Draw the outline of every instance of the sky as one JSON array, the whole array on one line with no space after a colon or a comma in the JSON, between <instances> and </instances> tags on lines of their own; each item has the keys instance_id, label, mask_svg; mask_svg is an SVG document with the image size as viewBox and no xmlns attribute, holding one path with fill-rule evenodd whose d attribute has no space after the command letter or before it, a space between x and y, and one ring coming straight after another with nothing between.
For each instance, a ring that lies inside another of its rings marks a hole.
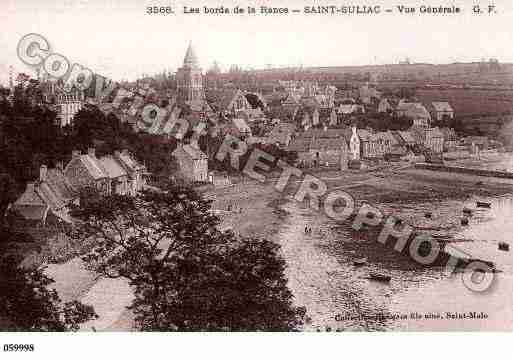
<instances>
[{"instance_id":1,"label":"sky","mask_svg":"<svg viewBox=\"0 0 513 359\"><path fill-rule=\"evenodd\" d=\"M0 0L0 83L7 83L9 65L16 70L31 73L30 69L17 58L16 47L21 38L28 33L38 33L49 41L52 51L66 56L71 63L78 63L115 80L134 79L145 73L153 74L168 69L174 71L181 65L188 43L192 41L202 67L206 70L216 60L227 69L232 63L254 68L264 68L269 64L276 66L336 66L396 63L407 57L416 62L442 63L478 61L483 58L497 58L502 62L513 62L513 3L509 0L495 0L496 14L472 15L472 4L477 3L484 9L493 1L428 1L407 0L400 2L385 0L370 3L395 11L376 15L308 15L302 14L280 15L195 15L182 13L183 6L194 7L223 5L230 8L236 5L243 7L261 5L302 9L306 5L344 4L327 0L307 1L301 0L219 1L176 0ZM399 15L396 5L418 6L423 3L429 5L460 6L464 13L457 15ZM150 15L146 13L146 5L172 5L176 15ZM370 2L362 1L345 4L364 6Z\"/></svg>"}]
</instances>

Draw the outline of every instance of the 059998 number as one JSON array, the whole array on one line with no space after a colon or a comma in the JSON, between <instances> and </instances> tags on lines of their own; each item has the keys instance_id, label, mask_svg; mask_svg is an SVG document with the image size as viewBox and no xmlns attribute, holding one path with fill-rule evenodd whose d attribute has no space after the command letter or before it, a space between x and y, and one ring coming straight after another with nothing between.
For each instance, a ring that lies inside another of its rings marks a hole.
<instances>
[{"instance_id":1,"label":"059998 number","mask_svg":"<svg viewBox=\"0 0 513 359\"><path fill-rule=\"evenodd\" d=\"M3 347L3 351L6 352L33 352L35 348L33 344L4 344Z\"/></svg>"}]
</instances>

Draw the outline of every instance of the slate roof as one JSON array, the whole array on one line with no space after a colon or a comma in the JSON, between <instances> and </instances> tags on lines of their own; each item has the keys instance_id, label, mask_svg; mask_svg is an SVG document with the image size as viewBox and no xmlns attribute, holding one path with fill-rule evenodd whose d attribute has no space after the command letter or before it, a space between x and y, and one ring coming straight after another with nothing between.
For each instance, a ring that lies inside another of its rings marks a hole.
<instances>
[{"instance_id":1,"label":"slate roof","mask_svg":"<svg viewBox=\"0 0 513 359\"><path fill-rule=\"evenodd\" d=\"M109 155L108 156L104 156L100 158L100 161L104 170L104 171L108 176L108 177L112 179L120 177L127 176L128 174L123 167L113 156Z\"/></svg>"},{"instance_id":2,"label":"slate roof","mask_svg":"<svg viewBox=\"0 0 513 359\"><path fill-rule=\"evenodd\" d=\"M219 90L211 90L206 94L208 102L213 104L220 110L224 110L228 107L239 92L241 93L241 96L243 96L241 91L238 89L223 89Z\"/></svg>"},{"instance_id":3,"label":"slate roof","mask_svg":"<svg viewBox=\"0 0 513 359\"><path fill-rule=\"evenodd\" d=\"M52 209L57 210L63 208L68 202L63 198L55 191L53 189L47 182L43 182L36 186L36 192L40 195L44 202L52 208Z\"/></svg>"},{"instance_id":4,"label":"slate roof","mask_svg":"<svg viewBox=\"0 0 513 359\"><path fill-rule=\"evenodd\" d=\"M396 111L401 113L408 117L415 118L423 118L430 119L431 117L429 113L425 107L421 103L415 102L406 102L401 100L397 106Z\"/></svg>"},{"instance_id":5,"label":"slate roof","mask_svg":"<svg viewBox=\"0 0 513 359\"><path fill-rule=\"evenodd\" d=\"M432 102L432 105L435 111L440 112L452 112L453 110L449 103L447 102L441 102L436 101L438 102Z\"/></svg>"},{"instance_id":6,"label":"slate roof","mask_svg":"<svg viewBox=\"0 0 513 359\"><path fill-rule=\"evenodd\" d=\"M108 176L104 171L102 167L101 163L95 156L91 156L87 154L83 154L85 155L80 155L80 160L84 165L91 176L96 180L104 178L107 178Z\"/></svg>"},{"instance_id":7,"label":"slate roof","mask_svg":"<svg viewBox=\"0 0 513 359\"><path fill-rule=\"evenodd\" d=\"M49 209L58 217L70 223L71 219L67 214L65 208L67 204L77 196L77 192L71 185L62 172L57 169L48 169L44 181L39 180L33 183L28 183L26 189L18 199L12 204L12 209L18 212L24 219L45 222Z\"/></svg>"},{"instance_id":8,"label":"slate roof","mask_svg":"<svg viewBox=\"0 0 513 359\"><path fill-rule=\"evenodd\" d=\"M49 206L45 205L40 206L36 205L30 205L14 204L11 208L25 219L28 220L40 221L44 221L48 212Z\"/></svg>"},{"instance_id":9,"label":"slate roof","mask_svg":"<svg viewBox=\"0 0 513 359\"><path fill-rule=\"evenodd\" d=\"M131 154L126 151L121 151L123 152L118 152L116 153L116 157L125 168L126 170L127 168L129 172L134 172L140 170L144 170L145 166L139 163Z\"/></svg>"},{"instance_id":10,"label":"slate roof","mask_svg":"<svg viewBox=\"0 0 513 359\"><path fill-rule=\"evenodd\" d=\"M323 130L316 129L312 130L309 130L302 133L297 137L293 139L287 149L288 151L303 152L307 152L311 150L322 151L340 149L342 144L347 144L347 141L344 129L333 129Z\"/></svg>"},{"instance_id":11,"label":"slate roof","mask_svg":"<svg viewBox=\"0 0 513 359\"><path fill-rule=\"evenodd\" d=\"M76 197L78 193L75 188L74 188L61 170L54 168L47 170L46 180L50 185L53 189L53 190L59 194L59 196L65 200L70 200Z\"/></svg>"}]
</instances>

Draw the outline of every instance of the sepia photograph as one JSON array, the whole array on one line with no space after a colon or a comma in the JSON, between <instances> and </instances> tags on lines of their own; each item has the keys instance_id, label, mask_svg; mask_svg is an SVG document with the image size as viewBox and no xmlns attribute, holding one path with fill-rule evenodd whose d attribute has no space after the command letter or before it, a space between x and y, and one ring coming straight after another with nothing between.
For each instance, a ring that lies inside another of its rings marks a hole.
<instances>
[{"instance_id":1,"label":"sepia photograph","mask_svg":"<svg viewBox=\"0 0 513 359\"><path fill-rule=\"evenodd\" d=\"M132 357L131 346L148 339L156 356L178 340L187 343L186 355L201 348L209 356L207 341L223 346L264 346L266 340L282 345L288 340L325 348L318 340L359 341L359 348L375 346L390 332L437 343L426 333L465 334L468 342L476 332L511 332L513 328L513 134L513 4L508 1L379 1L373 2L206 0L147 1L131 0L4 0L0 1L0 332L0 351L8 357L17 353L56 358L54 338L69 338L64 356L124 347L123 356ZM339 355L299 350L299 356Z\"/></svg>"}]
</instances>

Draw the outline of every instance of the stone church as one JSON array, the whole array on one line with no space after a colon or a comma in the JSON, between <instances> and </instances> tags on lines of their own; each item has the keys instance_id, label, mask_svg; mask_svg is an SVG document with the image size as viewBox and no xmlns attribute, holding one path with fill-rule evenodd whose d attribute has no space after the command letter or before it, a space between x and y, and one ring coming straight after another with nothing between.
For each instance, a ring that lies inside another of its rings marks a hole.
<instances>
[{"instance_id":1,"label":"stone church","mask_svg":"<svg viewBox=\"0 0 513 359\"><path fill-rule=\"evenodd\" d=\"M191 43L189 43L184 60L183 67L179 68L176 74L178 95L181 100L187 103L190 102L204 101L205 97L203 85L202 69L199 67L196 55Z\"/></svg>"}]
</instances>

